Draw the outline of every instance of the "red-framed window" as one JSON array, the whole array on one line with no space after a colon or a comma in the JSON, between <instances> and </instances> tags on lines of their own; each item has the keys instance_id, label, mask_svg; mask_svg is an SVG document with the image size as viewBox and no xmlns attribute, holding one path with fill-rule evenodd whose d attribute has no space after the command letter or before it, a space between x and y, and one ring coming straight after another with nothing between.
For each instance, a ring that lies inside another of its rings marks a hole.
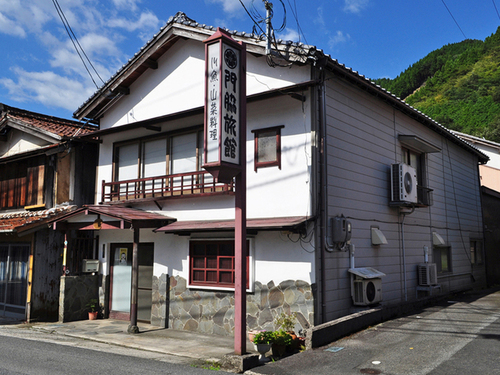
<instances>
[{"instance_id":1,"label":"red-framed window","mask_svg":"<svg viewBox=\"0 0 500 375\"><path fill-rule=\"evenodd\" d=\"M216 241L190 241L190 286L208 286L217 287L234 288L235 276L235 261L234 240L220 240ZM247 262L246 283L247 289L249 286L249 258L248 253L249 243L247 240L246 252Z\"/></svg>"},{"instance_id":2,"label":"red-framed window","mask_svg":"<svg viewBox=\"0 0 500 375\"><path fill-rule=\"evenodd\" d=\"M261 129L251 130L254 135L254 169L256 172L258 168L277 166L281 170L281 129L285 127L283 125Z\"/></svg>"}]
</instances>

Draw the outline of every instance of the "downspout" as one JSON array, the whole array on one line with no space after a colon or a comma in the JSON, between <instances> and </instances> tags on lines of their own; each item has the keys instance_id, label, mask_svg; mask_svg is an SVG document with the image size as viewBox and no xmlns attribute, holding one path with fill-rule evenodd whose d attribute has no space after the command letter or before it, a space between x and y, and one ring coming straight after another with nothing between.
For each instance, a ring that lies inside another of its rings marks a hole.
<instances>
[{"instance_id":1,"label":"downspout","mask_svg":"<svg viewBox=\"0 0 500 375\"><path fill-rule=\"evenodd\" d=\"M406 215L414 213L415 207L412 206L412 208L410 212L401 212L403 218L401 224L401 236L402 246L403 268L403 283L404 295L404 299L405 303L408 300L407 295L407 279L406 264L405 243L405 238L404 223Z\"/></svg>"},{"instance_id":2,"label":"downspout","mask_svg":"<svg viewBox=\"0 0 500 375\"><path fill-rule=\"evenodd\" d=\"M406 215L405 213L402 214L403 218L401 224L401 230L402 246L403 266L403 280L404 298L405 303L407 300L407 287L406 266L405 246L404 227L404 222Z\"/></svg>"},{"instance_id":3,"label":"downspout","mask_svg":"<svg viewBox=\"0 0 500 375\"><path fill-rule=\"evenodd\" d=\"M320 82L318 85L318 102L319 106L318 110L320 135L319 139L320 143L320 148L319 152L320 160L320 200L321 224L320 228L321 248L320 254L321 276L321 319L322 323L326 321L326 305L325 301L326 295L326 287L325 254L328 244L326 239L327 235L328 210L327 187L327 173L326 150L326 103L324 83L324 68L320 68Z\"/></svg>"}]
</instances>

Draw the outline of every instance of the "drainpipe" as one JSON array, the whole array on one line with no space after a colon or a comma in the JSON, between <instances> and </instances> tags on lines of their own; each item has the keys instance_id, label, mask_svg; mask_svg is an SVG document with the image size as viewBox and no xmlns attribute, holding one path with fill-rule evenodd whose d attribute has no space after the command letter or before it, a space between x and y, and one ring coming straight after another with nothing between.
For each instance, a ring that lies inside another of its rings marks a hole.
<instances>
[{"instance_id":1,"label":"drainpipe","mask_svg":"<svg viewBox=\"0 0 500 375\"><path fill-rule=\"evenodd\" d=\"M404 298L405 303L407 300L407 288L406 281L407 283L406 274L406 263L405 248L404 227L405 214L403 214L403 218L401 224L402 247L403 261L403 278Z\"/></svg>"},{"instance_id":2,"label":"drainpipe","mask_svg":"<svg viewBox=\"0 0 500 375\"><path fill-rule=\"evenodd\" d=\"M411 212L401 212L402 216L401 229L402 251L403 261L403 278L404 298L405 303L407 300L407 284L406 263L405 245L404 228L404 223L406 215L412 214L414 212L415 208L413 206Z\"/></svg>"},{"instance_id":3,"label":"drainpipe","mask_svg":"<svg viewBox=\"0 0 500 375\"><path fill-rule=\"evenodd\" d=\"M326 113L325 108L326 104L324 88L324 70L320 67L320 82L318 85L318 102L319 106L318 110L320 135L319 139L320 143L320 198L321 224L320 228L321 244L320 254L321 274L321 318L322 322L326 322L326 307L325 298L326 294L325 290L326 286L325 253L328 246L327 239L328 206L327 191L327 173L326 150Z\"/></svg>"}]
</instances>

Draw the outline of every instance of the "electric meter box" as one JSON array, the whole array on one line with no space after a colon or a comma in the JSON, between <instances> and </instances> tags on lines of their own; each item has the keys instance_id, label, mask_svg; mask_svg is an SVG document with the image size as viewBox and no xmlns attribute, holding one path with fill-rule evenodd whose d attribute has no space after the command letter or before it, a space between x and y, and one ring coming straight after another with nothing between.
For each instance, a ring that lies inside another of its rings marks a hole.
<instances>
[{"instance_id":1,"label":"electric meter box","mask_svg":"<svg viewBox=\"0 0 500 375\"><path fill-rule=\"evenodd\" d=\"M345 219L347 218L340 216L342 217L336 217L330 218L331 235L333 243L344 243L350 240L351 236L351 223Z\"/></svg>"},{"instance_id":2,"label":"electric meter box","mask_svg":"<svg viewBox=\"0 0 500 375\"><path fill-rule=\"evenodd\" d=\"M83 259L83 267L82 272L87 273L91 273L98 272L99 270L99 260L89 259Z\"/></svg>"}]
</instances>

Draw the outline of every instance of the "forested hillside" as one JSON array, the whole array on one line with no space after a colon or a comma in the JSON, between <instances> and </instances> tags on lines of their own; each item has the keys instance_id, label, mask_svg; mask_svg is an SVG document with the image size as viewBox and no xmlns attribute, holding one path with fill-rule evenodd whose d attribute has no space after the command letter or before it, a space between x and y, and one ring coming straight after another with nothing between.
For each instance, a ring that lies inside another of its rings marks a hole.
<instances>
[{"instance_id":1,"label":"forested hillside","mask_svg":"<svg viewBox=\"0 0 500 375\"><path fill-rule=\"evenodd\" d=\"M394 79L376 79L375 82L448 128L469 134L486 138L500 143L500 26L496 32L483 41L477 40L467 40L454 44L450 44L432 52L422 59L411 66Z\"/></svg>"}]
</instances>

